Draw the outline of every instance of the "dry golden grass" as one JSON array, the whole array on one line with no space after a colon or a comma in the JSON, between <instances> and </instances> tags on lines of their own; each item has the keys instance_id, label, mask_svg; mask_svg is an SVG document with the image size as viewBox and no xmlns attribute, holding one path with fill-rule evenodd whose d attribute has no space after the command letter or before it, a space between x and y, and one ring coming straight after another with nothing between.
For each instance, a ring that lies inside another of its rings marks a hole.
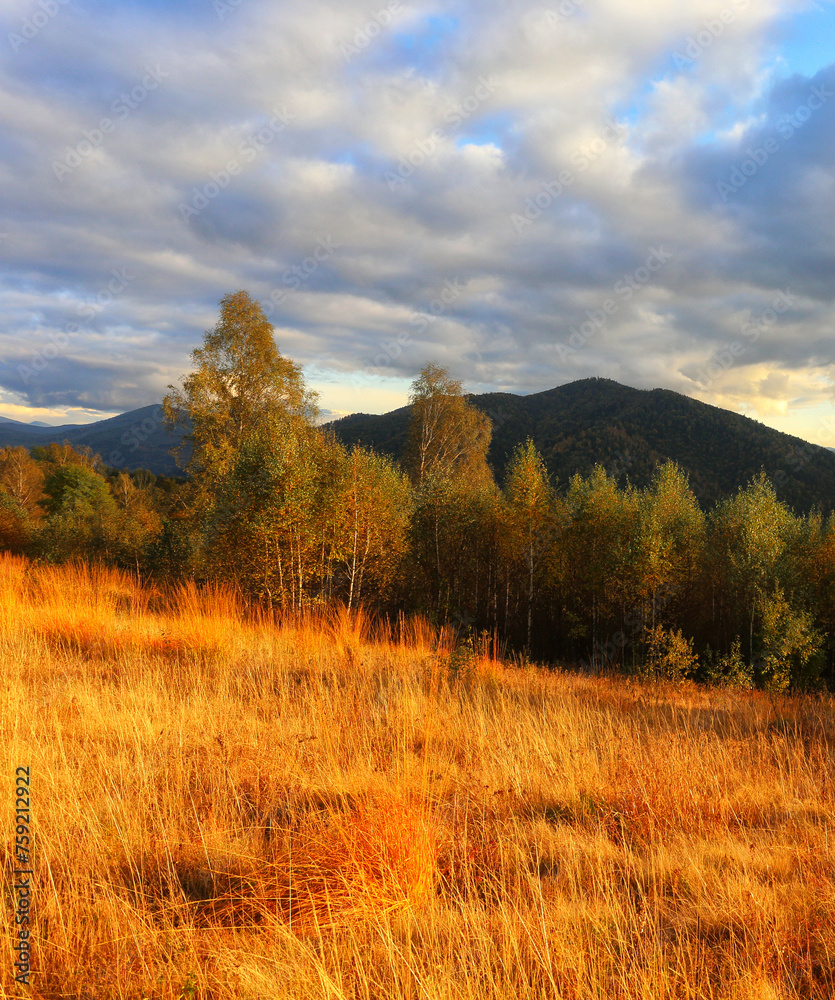
<instances>
[{"instance_id":1,"label":"dry golden grass","mask_svg":"<svg viewBox=\"0 0 835 1000\"><path fill-rule=\"evenodd\" d=\"M12 844L14 768L32 767L36 878L33 998L358 998L566 998L732 998L835 997L835 844L831 844L835 733L832 702L646 685L507 666L485 655L451 660L447 638L414 621L391 635L343 612L285 626L246 617L225 591L141 592L126 575L72 568L41 569L9 556L0 561L0 671L4 772L9 778L3 835ZM8 887L3 914L2 996L21 996L12 980L13 917ZM7 888L14 860L8 847L4 859Z\"/></svg>"}]
</instances>

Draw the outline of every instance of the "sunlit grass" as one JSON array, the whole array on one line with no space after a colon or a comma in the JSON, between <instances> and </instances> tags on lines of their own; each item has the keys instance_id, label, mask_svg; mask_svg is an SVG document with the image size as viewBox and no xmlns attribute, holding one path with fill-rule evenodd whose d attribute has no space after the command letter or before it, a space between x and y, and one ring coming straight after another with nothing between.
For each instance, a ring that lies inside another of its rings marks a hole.
<instances>
[{"instance_id":1,"label":"sunlit grass","mask_svg":"<svg viewBox=\"0 0 835 1000\"><path fill-rule=\"evenodd\" d=\"M34 997L369 998L827 998L835 996L835 850L831 844L835 737L831 701L651 685L504 665L485 647L464 658L419 619L388 629L342 610L278 624L269 616L247 616L230 591L186 587L171 593L142 589L126 574L69 567L48 570L8 557L0 560L0 677L5 774L26 763L33 773L36 893ZM1 929L7 957L14 939L9 892ZM11 845L14 814L11 783L2 834ZM2 969L3 995L16 996L9 958Z\"/></svg>"}]
</instances>

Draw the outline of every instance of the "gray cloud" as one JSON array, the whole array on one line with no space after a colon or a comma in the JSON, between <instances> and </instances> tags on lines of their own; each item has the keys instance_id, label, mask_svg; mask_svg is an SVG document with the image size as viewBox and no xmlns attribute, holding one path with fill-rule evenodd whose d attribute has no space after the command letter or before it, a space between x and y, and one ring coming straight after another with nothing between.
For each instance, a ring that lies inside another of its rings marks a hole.
<instances>
[{"instance_id":1,"label":"gray cloud","mask_svg":"<svg viewBox=\"0 0 835 1000\"><path fill-rule=\"evenodd\" d=\"M706 0L581 4L570 18L529 4L401 4L359 52L345 53L377 9L356 2L276 5L250 0L219 10L209 2L135 5L71 2L23 45L0 54L0 233L0 320L5 345L0 398L19 406L116 411L152 402L184 371L223 294L241 286L269 304L280 348L322 375L326 409L345 410L326 378L410 379L428 357L440 358L472 387L529 391L600 373L642 386L662 385L726 405L773 406L768 371L790 373L785 400L823 398L831 365L834 99L796 119L815 91L835 90L835 67L808 78L768 68L789 4L727 1L735 16L712 41L680 57L718 11ZM797 300L722 376L706 388L695 375L783 290L791 288ZM73 341L24 386L16 371L74 322ZM613 292L657 247L670 252L670 260L628 298ZM568 354L560 346L613 293L618 307L581 347ZM125 289L80 324L78 312L102 293L114 267L134 276ZM780 146L729 192L721 188L769 138ZM288 279L324 239L338 245L294 286ZM0 42L38 7L2 14ZM451 281L459 291L440 311L433 307Z\"/></svg>"}]
</instances>

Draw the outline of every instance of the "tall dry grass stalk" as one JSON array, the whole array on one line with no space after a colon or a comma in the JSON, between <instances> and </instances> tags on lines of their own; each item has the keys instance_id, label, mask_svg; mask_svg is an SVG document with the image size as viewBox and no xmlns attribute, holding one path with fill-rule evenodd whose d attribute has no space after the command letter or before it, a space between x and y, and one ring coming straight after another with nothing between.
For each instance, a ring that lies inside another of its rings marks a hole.
<instances>
[{"instance_id":1,"label":"tall dry grass stalk","mask_svg":"<svg viewBox=\"0 0 835 1000\"><path fill-rule=\"evenodd\" d=\"M125 574L79 568L46 569L7 556L0 561L0 674L4 765L9 801L2 814L4 843L12 844L14 767L32 767L36 878L33 998L410 998L601 998L821 998L835 997L835 849L831 843L835 729L831 701L654 686L507 666L483 654L465 658L419 620L389 630L343 610L284 624L245 615L229 592L188 587L170 594L142 590ZM20 996L12 980L13 913L8 889L2 927L2 996ZM14 860L8 847L4 859L7 887Z\"/></svg>"}]
</instances>

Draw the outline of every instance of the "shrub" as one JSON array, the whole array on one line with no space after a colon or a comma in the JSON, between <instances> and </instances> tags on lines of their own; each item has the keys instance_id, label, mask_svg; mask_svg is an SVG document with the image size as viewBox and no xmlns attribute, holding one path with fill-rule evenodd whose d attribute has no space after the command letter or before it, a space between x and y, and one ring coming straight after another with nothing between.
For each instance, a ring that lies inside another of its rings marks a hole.
<instances>
[{"instance_id":1,"label":"shrub","mask_svg":"<svg viewBox=\"0 0 835 1000\"><path fill-rule=\"evenodd\" d=\"M691 639L686 639L681 630L667 630L660 624L646 630L647 657L645 662L644 673L651 678L681 682L689 676L698 662L698 658L693 652Z\"/></svg>"},{"instance_id":2,"label":"shrub","mask_svg":"<svg viewBox=\"0 0 835 1000\"><path fill-rule=\"evenodd\" d=\"M733 641L730 652L714 658L710 656L705 675L710 684L751 688L754 684L754 672L753 667L746 663L740 652L740 637L736 636Z\"/></svg>"},{"instance_id":3,"label":"shrub","mask_svg":"<svg viewBox=\"0 0 835 1000\"><path fill-rule=\"evenodd\" d=\"M791 687L806 687L813 683L823 637L814 627L812 615L808 612L793 608L786 598L781 588L777 587L773 595L762 601L761 651L760 668L764 683L770 690L781 692Z\"/></svg>"}]
</instances>

